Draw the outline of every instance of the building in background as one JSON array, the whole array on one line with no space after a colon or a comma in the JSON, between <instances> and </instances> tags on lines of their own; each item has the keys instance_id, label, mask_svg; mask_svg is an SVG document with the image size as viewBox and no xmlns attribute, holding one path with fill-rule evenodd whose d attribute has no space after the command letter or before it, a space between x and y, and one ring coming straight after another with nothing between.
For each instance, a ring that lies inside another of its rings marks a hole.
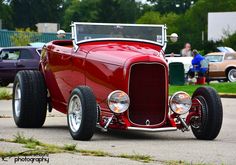
<instances>
[{"instance_id":1,"label":"building in background","mask_svg":"<svg viewBox=\"0 0 236 165\"><path fill-rule=\"evenodd\" d=\"M236 12L211 12L213 13L208 13L208 41L216 41L221 40L224 36L225 38L225 34L232 34L236 32Z\"/></svg>"},{"instance_id":2,"label":"building in background","mask_svg":"<svg viewBox=\"0 0 236 165\"><path fill-rule=\"evenodd\" d=\"M58 23L38 23L36 24L37 30L39 33L56 33L59 29L60 27Z\"/></svg>"}]
</instances>

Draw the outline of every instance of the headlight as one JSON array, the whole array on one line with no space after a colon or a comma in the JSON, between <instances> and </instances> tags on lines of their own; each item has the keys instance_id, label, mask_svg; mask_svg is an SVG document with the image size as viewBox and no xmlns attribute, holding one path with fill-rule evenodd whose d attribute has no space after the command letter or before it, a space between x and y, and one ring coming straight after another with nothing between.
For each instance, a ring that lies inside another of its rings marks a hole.
<instances>
[{"instance_id":1,"label":"headlight","mask_svg":"<svg viewBox=\"0 0 236 165\"><path fill-rule=\"evenodd\" d=\"M170 99L169 104L172 111L177 114L181 115L187 113L190 109L192 105L191 97L186 93L184 92L178 92L174 94Z\"/></svg>"},{"instance_id":2,"label":"headlight","mask_svg":"<svg viewBox=\"0 0 236 165\"><path fill-rule=\"evenodd\" d=\"M111 111L115 113L121 113L125 112L128 108L130 104L130 100L128 95L124 92L120 90L116 90L109 94L108 99L108 105Z\"/></svg>"}]
</instances>

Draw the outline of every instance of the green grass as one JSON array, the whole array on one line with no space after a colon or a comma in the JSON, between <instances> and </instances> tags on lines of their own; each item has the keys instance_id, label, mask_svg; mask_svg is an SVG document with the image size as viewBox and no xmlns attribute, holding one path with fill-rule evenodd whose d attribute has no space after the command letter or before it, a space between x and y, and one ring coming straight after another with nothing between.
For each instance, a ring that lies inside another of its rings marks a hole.
<instances>
[{"instance_id":1,"label":"green grass","mask_svg":"<svg viewBox=\"0 0 236 165\"><path fill-rule=\"evenodd\" d=\"M17 133L14 137L14 138L13 142L22 144L26 144L30 143L31 144L40 145L41 143L37 140L32 137L31 138L27 138L21 133Z\"/></svg>"},{"instance_id":2,"label":"green grass","mask_svg":"<svg viewBox=\"0 0 236 165\"><path fill-rule=\"evenodd\" d=\"M26 150L28 151L20 152L13 152L15 151L6 152L0 151L0 157L2 158L11 157L22 156L26 156L41 155L45 155L49 153L47 151L39 150Z\"/></svg>"},{"instance_id":3,"label":"green grass","mask_svg":"<svg viewBox=\"0 0 236 165\"><path fill-rule=\"evenodd\" d=\"M64 150L71 151L76 151L76 146L78 145L74 144L65 144L63 148Z\"/></svg>"},{"instance_id":4,"label":"green grass","mask_svg":"<svg viewBox=\"0 0 236 165\"><path fill-rule=\"evenodd\" d=\"M12 99L12 94L9 92L10 91L4 88L0 88L0 100L7 100Z\"/></svg>"},{"instance_id":5,"label":"green grass","mask_svg":"<svg viewBox=\"0 0 236 165\"><path fill-rule=\"evenodd\" d=\"M211 83L208 85L206 84L205 86L209 86L214 88L216 89L218 93L223 94L236 94L236 83ZM189 85L179 86L175 86L171 85L169 88L169 95L173 95L175 92L180 91L184 91L192 95L192 94L197 88L201 86L202 85Z\"/></svg>"},{"instance_id":6,"label":"green grass","mask_svg":"<svg viewBox=\"0 0 236 165\"><path fill-rule=\"evenodd\" d=\"M128 155L130 154L122 154L117 157L129 159L137 161L142 161L140 162L146 163L153 162L154 161L152 157L148 155L136 154Z\"/></svg>"},{"instance_id":7,"label":"green grass","mask_svg":"<svg viewBox=\"0 0 236 165\"><path fill-rule=\"evenodd\" d=\"M85 156L90 156L105 157L112 157L113 155L107 152L102 151L98 150L88 150L81 149L77 150L78 152Z\"/></svg>"},{"instance_id":8,"label":"green grass","mask_svg":"<svg viewBox=\"0 0 236 165\"><path fill-rule=\"evenodd\" d=\"M145 163L153 162L157 160L152 159L152 157L148 155L134 154L124 154L116 155L106 152L98 150L90 150L78 149L76 148L77 144L67 144L63 146L59 146L50 144L43 143L38 140L33 138L34 137L28 138L26 138L23 134L19 133L16 134L12 140L0 138L0 141L7 142L22 144L24 145L24 147L30 149L24 152L6 152L0 151L0 157L7 157L22 156L26 156L44 154L66 153L70 153L74 154L75 153L79 153L85 156L109 157L119 158L123 158L137 161Z\"/></svg>"}]
</instances>

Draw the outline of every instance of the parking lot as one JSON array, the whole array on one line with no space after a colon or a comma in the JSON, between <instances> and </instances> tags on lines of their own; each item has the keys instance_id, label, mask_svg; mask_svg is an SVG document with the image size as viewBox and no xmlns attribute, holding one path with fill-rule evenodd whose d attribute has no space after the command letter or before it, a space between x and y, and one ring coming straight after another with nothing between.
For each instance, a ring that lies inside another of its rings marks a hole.
<instances>
[{"instance_id":1,"label":"parking lot","mask_svg":"<svg viewBox=\"0 0 236 165\"><path fill-rule=\"evenodd\" d=\"M229 99L223 98L224 113L223 124L220 134L214 141L204 141L196 140L191 132L192 131L183 133L181 131L173 132L151 133L140 133L115 131L111 131L107 133L102 132L98 129L93 137L91 141L73 141L67 128L66 116L60 113L56 112L49 113L43 128L37 129L21 129L16 127L12 117L11 101L0 101L0 138L8 139L12 139L18 132L23 134L26 137L33 137L36 139L48 144L54 144L62 146L66 144L77 144L77 148L87 150L105 151L114 154L142 154L151 156L155 161L148 164L164 164L168 161L178 161L178 160L196 163L219 164L235 164L236 160L236 130L235 132L236 124L236 113L235 108L236 104L235 99ZM51 162L59 164L64 164L69 161L72 163L87 164L104 164L104 161L113 162L116 164L124 163L125 164L143 164L143 163L128 159L108 157L83 156L79 154L74 154L59 154L49 155L50 161ZM4 150L11 151L19 149L19 144L16 144L4 142L0 142L0 148ZM0 160L0 164L10 164L15 162L10 158L8 162Z\"/></svg>"}]
</instances>

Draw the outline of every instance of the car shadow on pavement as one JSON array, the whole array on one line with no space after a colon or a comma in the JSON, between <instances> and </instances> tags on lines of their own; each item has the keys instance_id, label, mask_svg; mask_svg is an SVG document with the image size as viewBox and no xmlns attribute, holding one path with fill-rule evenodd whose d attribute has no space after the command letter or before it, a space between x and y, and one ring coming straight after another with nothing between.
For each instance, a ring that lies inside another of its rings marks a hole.
<instances>
[{"instance_id":1,"label":"car shadow on pavement","mask_svg":"<svg viewBox=\"0 0 236 165\"><path fill-rule=\"evenodd\" d=\"M108 137L110 141L111 140L118 140L116 139L123 140L181 140L187 141L185 140L191 140L195 139L192 135L180 134L176 132L178 131L170 132L158 132L154 133L136 132L126 131L114 130L110 130L107 132L102 132L101 130L97 129L95 133L95 134L99 137L92 140L96 140L100 141L104 140L107 140Z\"/></svg>"},{"instance_id":2,"label":"car shadow on pavement","mask_svg":"<svg viewBox=\"0 0 236 165\"><path fill-rule=\"evenodd\" d=\"M116 130L109 130L106 132L101 131L99 128L96 128L93 138L90 140L94 141L98 141L115 140L113 141L120 140L125 140L123 141L130 140L171 140L178 141L195 140L191 132L183 134L179 131L167 132L158 132L152 133L140 132L136 132ZM68 127L65 125L55 125L57 126L52 125L48 125L41 128L42 131L46 130L50 130L50 134L51 133L55 132L56 133L60 132L62 134L66 133L65 134L69 132Z\"/></svg>"}]
</instances>

